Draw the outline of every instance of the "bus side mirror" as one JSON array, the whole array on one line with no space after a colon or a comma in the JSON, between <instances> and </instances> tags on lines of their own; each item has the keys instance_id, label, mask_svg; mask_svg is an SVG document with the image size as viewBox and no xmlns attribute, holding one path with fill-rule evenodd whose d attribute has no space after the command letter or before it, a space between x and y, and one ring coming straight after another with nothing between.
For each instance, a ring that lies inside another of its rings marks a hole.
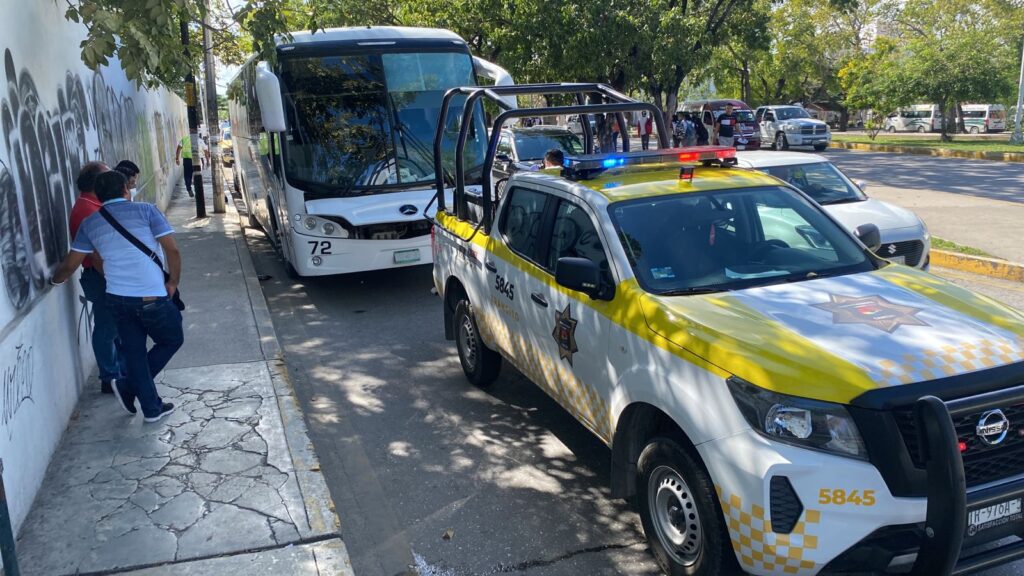
<instances>
[{"instance_id":1,"label":"bus side mirror","mask_svg":"<svg viewBox=\"0 0 1024 576\"><path fill-rule=\"evenodd\" d=\"M270 133L286 131L286 126L280 85L278 77L272 72L266 62L260 62L256 69L256 93L259 103L263 128Z\"/></svg>"}]
</instances>

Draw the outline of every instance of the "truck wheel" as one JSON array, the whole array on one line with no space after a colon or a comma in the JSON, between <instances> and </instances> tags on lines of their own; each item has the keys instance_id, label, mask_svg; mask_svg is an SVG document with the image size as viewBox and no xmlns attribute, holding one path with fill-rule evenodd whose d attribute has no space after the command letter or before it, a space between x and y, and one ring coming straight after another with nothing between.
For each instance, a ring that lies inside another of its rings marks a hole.
<instances>
[{"instance_id":1,"label":"truck wheel","mask_svg":"<svg viewBox=\"0 0 1024 576\"><path fill-rule=\"evenodd\" d=\"M814 150L819 152L824 150L828 147L828 143L815 143L813 147L814 147Z\"/></svg>"},{"instance_id":2,"label":"truck wheel","mask_svg":"<svg viewBox=\"0 0 1024 576\"><path fill-rule=\"evenodd\" d=\"M485 387L491 384L498 376L501 366L501 356L496 352L488 348L482 340L468 300L462 299L456 305L454 313L454 324L456 331L456 343L461 365L468 380L473 384L480 387Z\"/></svg>"},{"instance_id":3,"label":"truck wheel","mask_svg":"<svg viewBox=\"0 0 1024 576\"><path fill-rule=\"evenodd\" d=\"M737 571L737 563L715 499L715 489L709 476L702 466L676 442L664 437L656 437L649 442L642 452L638 462L638 486L637 501L644 531L653 554L662 570L670 576L708 576Z\"/></svg>"},{"instance_id":4,"label":"truck wheel","mask_svg":"<svg viewBox=\"0 0 1024 576\"><path fill-rule=\"evenodd\" d=\"M788 142L784 133L782 132L778 132L775 139L774 149L779 151L783 151L789 148Z\"/></svg>"}]
</instances>

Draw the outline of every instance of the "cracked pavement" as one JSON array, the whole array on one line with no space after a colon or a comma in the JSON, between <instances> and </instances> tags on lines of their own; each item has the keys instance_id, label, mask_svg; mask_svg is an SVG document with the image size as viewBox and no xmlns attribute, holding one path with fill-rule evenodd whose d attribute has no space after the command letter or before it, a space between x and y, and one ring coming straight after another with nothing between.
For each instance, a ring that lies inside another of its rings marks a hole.
<instances>
[{"instance_id":1,"label":"cracked pavement","mask_svg":"<svg viewBox=\"0 0 1024 576\"><path fill-rule=\"evenodd\" d=\"M297 542L310 531L302 496L284 439L270 372L263 362L169 370L159 378L159 389L164 398L177 404L175 413L159 424L147 424L122 412L111 396L92 395L84 399L60 449L56 453L37 502L22 531L19 552L26 576L96 571L188 559ZM58 548L51 545L58 533L69 544Z\"/></svg>"}]
</instances>

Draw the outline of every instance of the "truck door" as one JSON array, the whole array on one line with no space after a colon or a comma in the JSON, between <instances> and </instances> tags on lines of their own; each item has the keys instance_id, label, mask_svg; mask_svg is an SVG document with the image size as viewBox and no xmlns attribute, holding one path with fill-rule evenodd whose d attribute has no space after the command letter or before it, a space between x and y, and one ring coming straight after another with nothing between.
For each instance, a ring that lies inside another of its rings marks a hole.
<instances>
[{"instance_id":1,"label":"truck door","mask_svg":"<svg viewBox=\"0 0 1024 576\"><path fill-rule=\"evenodd\" d=\"M617 377L615 368L609 360L609 352L614 332L606 310L611 302L604 300L595 300L584 294L559 287L555 281L555 271L558 259L564 257L581 257L594 261L602 271L603 282L609 290L614 290L614 280L605 248L605 243L592 216L580 204L565 198L559 198L553 212L553 220L541 245L540 276L527 279L530 330L538 341L543 354L545 379L549 394L578 419L608 443L611 439L610 423L607 411L608 400Z\"/></svg>"}]
</instances>

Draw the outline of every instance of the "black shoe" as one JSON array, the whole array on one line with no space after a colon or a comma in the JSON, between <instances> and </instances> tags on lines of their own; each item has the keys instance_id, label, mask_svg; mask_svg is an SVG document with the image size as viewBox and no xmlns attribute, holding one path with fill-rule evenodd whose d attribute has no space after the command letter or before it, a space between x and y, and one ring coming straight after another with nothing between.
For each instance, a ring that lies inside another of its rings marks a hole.
<instances>
[{"instance_id":1,"label":"black shoe","mask_svg":"<svg viewBox=\"0 0 1024 576\"><path fill-rule=\"evenodd\" d=\"M137 410L135 406L134 399L127 390L123 390L123 387L119 387L117 379L111 382L114 394L119 403L128 413L133 415L137 413Z\"/></svg>"},{"instance_id":2,"label":"black shoe","mask_svg":"<svg viewBox=\"0 0 1024 576\"><path fill-rule=\"evenodd\" d=\"M111 380L103 379L105 380L101 380L101 393L106 394L113 394L114 391L111 385Z\"/></svg>"},{"instance_id":3,"label":"black shoe","mask_svg":"<svg viewBox=\"0 0 1024 576\"><path fill-rule=\"evenodd\" d=\"M194 198L195 195L193 191L192 190L188 190L187 192L189 197L192 198Z\"/></svg>"},{"instance_id":4,"label":"black shoe","mask_svg":"<svg viewBox=\"0 0 1024 576\"><path fill-rule=\"evenodd\" d=\"M175 409L173 403L165 402L162 405L161 411L158 415L151 417L145 417L145 422L150 423L154 423L173 413Z\"/></svg>"}]
</instances>

